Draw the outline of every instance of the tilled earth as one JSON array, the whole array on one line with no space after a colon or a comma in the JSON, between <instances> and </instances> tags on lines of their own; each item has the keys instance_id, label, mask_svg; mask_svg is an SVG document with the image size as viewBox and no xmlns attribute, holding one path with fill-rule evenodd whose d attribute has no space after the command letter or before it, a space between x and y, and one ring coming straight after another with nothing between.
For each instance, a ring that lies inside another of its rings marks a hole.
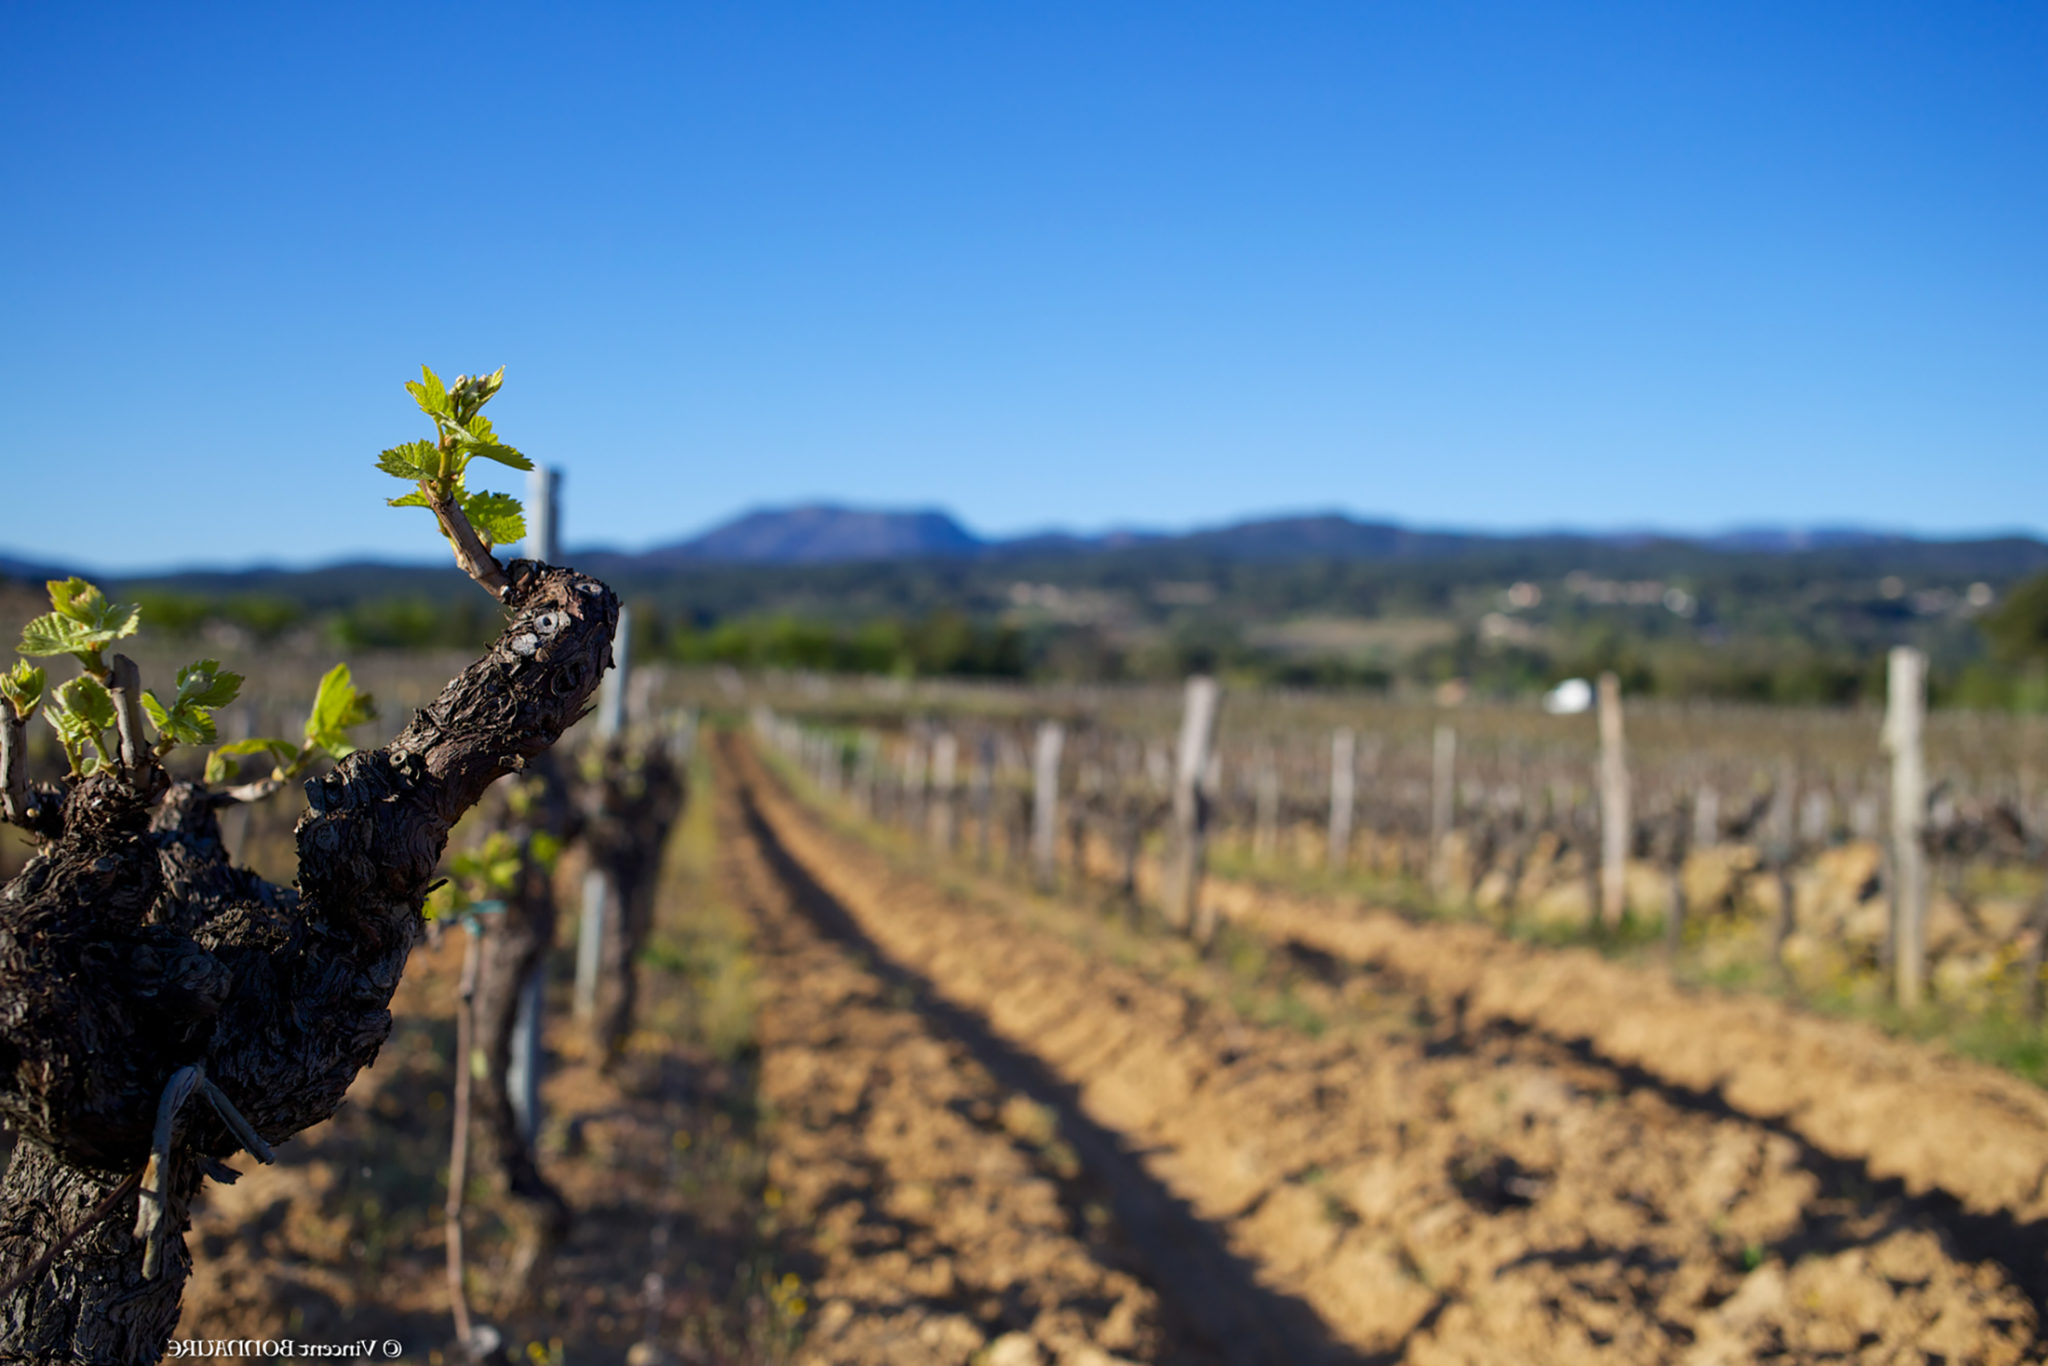
<instances>
[{"instance_id":1,"label":"tilled earth","mask_svg":"<svg viewBox=\"0 0 2048 1366\"><path fill-rule=\"evenodd\" d=\"M1078 1234L1063 1187L1096 1181L1110 1229L1082 1240L1098 1264L1121 1236L1158 1297L1131 1288L1136 1323L1168 1325L1167 1337L1138 1332L1122 1349L1137 1357L1202 1352L1233 1361L2018 1361L2036 1358L2039 1227L1937 1179L1901 1180L1842 1146L1820 1147L1806 1111L1744 1112L1722 1088L1692 1086L1544 1025L1540 1010L1475 1009L1470 996L1434 991L1418 966L1273 937L1266 986L1239 990L1224 971L1108 922L1099 912L1023 895L919 857L893 857L799 806L746 749L729 745L724 758L758 859L841 952L865 956L917 1016L892 1060L891 1095L948 1050L968 1049L1048 1119L1082 1173L1049 1173L1042 1209ZM875 1133L874 1079L795 1086L835 1162ZM867 1159L889 1181L946 1179L952 1125L904 1116L882 1127L913 1148ZM1002 1346L1065 1361L1075 1349L1035 1317ZM942 1256L957 1286L964 1257L906 1242L902 1277L933 1276ZM1062 1304L1087 1263L1060 1255L1044 1295ZM2004 1099L2000 1087L1970 1073L1950 1091ZM830 1360L896 1360L848 1341ZM845 1199L873 1203L865 1175L845 1178ZM1598 1015L1600 1001L1577 998L1569 1008ZM1425 939L1403 949L1427 960Z\"/></svg>"},{"instance_id":2,"label":"tilled earth","mask_svg":"<svg viewBox=\"0 0 2048 1366\"><path fill-rule=\"evenodd\" d=\"M1059 900L1025 893L792 793L740 741L721 741L697 880L674 884L665 918L716 897L744 941L742 972L714 982L686 962L656 972L627 1073L604 1078L581 1059L573 1025L551 1020L550 1137L542 1161L583 1215L537 1301L494 1305L488 1295L502 1241L479 1194L476 1293L524 1356L561 1363L762 1362L1108 1366L1112 1363L2038 1361L2039 1306L2048 1287L2048 1101L2007 1077L1769 1003L1696 996L1591 955L1537 951L1465 928L1415 924L1239 885L1213 888L1230 927L1210 957L1083 894ZM286 1162L213 1195L194 1232L199 1264L180 1336L402 1337L410 1360L447 1360L438 1212L446 1144L447 1000L456 960L445 946L414 963L401 994L401 1028L337 1120L289 1146ZM753 1004L746 1042L716 1047L670 1014L738 981Z\"/></svg>"},{"instance_id":3,"label":"tilled earth","mask_svg":"<svg viewBox=\"0 0 2048 1366\"><path fill-rule=\"evenodd\" d=\"M783 877L729 792L721 823L741 903L755 922L754 957L761 987L761 1098L775 1115L767 1195L806 1236L815 1264L809 1280L819 1306L801 1357L822 1362L958 1363L980 1354L1015 1363L1040 1360L1041 1348L1076 1366L1159 1359L1169 1349L1156 1295L1128 1269L1132 1259L1052 1115L1027 1096L998 1084L964 1043L919 1003L915 990L834 934L833 909L805 899L801 884Z\"/></svg>"}]
</instances>

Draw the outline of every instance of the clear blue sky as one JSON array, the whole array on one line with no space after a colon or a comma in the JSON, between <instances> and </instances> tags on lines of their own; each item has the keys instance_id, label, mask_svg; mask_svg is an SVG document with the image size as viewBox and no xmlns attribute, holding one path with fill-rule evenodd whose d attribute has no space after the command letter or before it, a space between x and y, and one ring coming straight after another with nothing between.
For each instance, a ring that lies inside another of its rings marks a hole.
<instances>
[{"instance_id":1,"label":"clear blue sky","mask_svg":"<svg viewBox=\"0 0 2048 1366\"><path fill-rule=\"evenodd\" d=\"M568 472L568 542L648 546L757 505L810 498L950 508L979 531L1208 524L1255 512L1328 508L1478 528L1852 522L1929 531L2048 526L2048 12L2041 4L1241 4L87 5L13 0L0 13L0 549L113 567L439 553L424 513L386 510L374 452L425 431L398 386L424 359L446 372L508 366L499 431Z\"/></svg>"}]
</instances>

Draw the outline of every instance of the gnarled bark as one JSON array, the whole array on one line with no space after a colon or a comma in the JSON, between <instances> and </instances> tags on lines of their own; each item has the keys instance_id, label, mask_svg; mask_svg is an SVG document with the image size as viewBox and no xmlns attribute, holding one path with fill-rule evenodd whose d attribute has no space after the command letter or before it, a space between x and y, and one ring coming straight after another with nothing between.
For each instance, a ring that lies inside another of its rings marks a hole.
<instances>
[{"instance_id":1,"label":"gnarled bark","mask_svg":"<svg viewBox=\"0 0 2048 1366\"><path fill-rule=\"evenodd\" d=\"M391 1026L388 1004L420 925L420 911L450 828L496 778L541 754L581 713L609 659L618 601L602 583L571 571L519 560L508 571L509 626L497 642L384 748L356 753L306 787L310 807L298 823L298 890L274 887L227 865L211 798L196 788L170 789L152 762L137 777L104 770L71 785L49 842L0 896L0 1113L23 1137L0 1192L0 1284L24 1272L148 1158L160 1092L177 1069L195 1063L272 1145L332 1115L355 1074L374 1059ZM144 1280L132 1202L125 1202L0 1303L0 1362L154 1362L174 1329L189 1259L181 1238L202 1162L228 1157L240 1146L208 1106L188 1105L178 1122L165 1219L169 1233L159 1276Z\"/></svg>"},{"instance_id":2,"label":"gnarled bark","mask_svg":"<svg viewBox=\"0 0 2048 1366\"><path fill-rule=\"evenodd\" d=\"M616 740L603 751L601 772L593 791L595 808L587 820L584 837L592 865L610 876L614 893L614 923L604 937L600 969L601 989L592 1028L604 1068L610 1069L619 1060L632 1025L637 999L635 965L647 941L667 836L687 801L687 775L657 742L636 755Z\"/></svg>"},{"instance_id":3,"label":"gnarled bark","mask_svg":"<svg viewBox=\"0 0 2048 1366\"><path fill-rule=\"evenodd\" d=\"M578 833L576 816L556 756L547 756L536 763L518 803L511 803L499 826L522 850L518 879L484 938L473 1011L476 1045L485 1060L473 1083L478 1166L506 1198L518 1234L515 1258L500 1307L507 1310L527 1297L536 1276L569 1231L572 1213L564 1196L539 1167L534 1136L522 1132L510 1087L512 1050L522 995L553 944L559 912L550 865L533 854L534 837L543 833L564 844Z\"/></svg>"}]
</instances>

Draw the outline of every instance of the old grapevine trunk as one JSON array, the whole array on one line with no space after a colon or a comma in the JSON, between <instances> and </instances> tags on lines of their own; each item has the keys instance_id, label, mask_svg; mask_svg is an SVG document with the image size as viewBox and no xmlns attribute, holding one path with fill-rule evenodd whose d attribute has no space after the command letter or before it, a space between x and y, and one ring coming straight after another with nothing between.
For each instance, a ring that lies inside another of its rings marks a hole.
<instances>
[{"instance_id":1,"label":"old grapevine trunk","mask_svg":"<svg viewBox=\"0 0 2048 1366\"><path fill-rule=\"evenodd\" d=\"M521 999L554 940L558 913L551 862L534 857L533 840L543 833L564 844L578 833L567 786L555 755L537 761L517 812L508 812L500 825L522 849L518 880L505 899L505 910L486 934L474 1009L474 1031L486 1064L474 1078L479 1166L510 1201L519 1244L501 1303L506 1307L524 1300L551 1254L570 1231L571 1213L567 1200L541 1170L534 1147L538 1135L523 1131L511 1089L513 1049Z\"/></svg>"},{"instance_id":2,"label":"old grapevine trunk","mask_svg":"<svg viewBox=\"0 0 2048 1366\"><path fill-rule=\"evenodd\" d=\"M609 873L615 894L616 924L603 940L602 989L593 1028L603 1066L610 1070L620 1060L633 1023L637 998L635 966L651 931L657 884L668 835L687 802L687 776L659 742L641 751L637 765L624 744L614 741L603 754L603 770L595 791L597 808L584 832L593 865Z\"/></svg>"},{"instance_id":3,"label":"old grapevine trunk","mask_svg":"<svg viewBox=\"0 0 2048 1366\"><path fill-rule=\"evenodd\" d=\"M0 1362L138 1363L158 1360L175 1326L190 1261L181 1236L202 1171L240 1146L210 1108L195 1102L181 1112L164 1202L168 1235L157 1276L145 1279L133 1195L93 1220L96 1209L148 1160L159 1099L173 1073L195 1063L271 1144L331 1116L356 1073L374 1059L392 1024L387 1008L420 925L420 911L450 828L495 779L546 750L581 712L608 662L619 604L605 585L572 571L519 560L509 570L509 625L497 642L384 748L357 753L306 786L310 807L298 823L298 888L275 887L228 865L215 818L218 798L188 785L169 788L153 763L134 776L104 770L71 786L54 836L0 895L0 1111L22 1136L0 1191L0 1285L12 1281L80 1226L84 1235L0 1303Z\"/></svg>"}]
</instances>

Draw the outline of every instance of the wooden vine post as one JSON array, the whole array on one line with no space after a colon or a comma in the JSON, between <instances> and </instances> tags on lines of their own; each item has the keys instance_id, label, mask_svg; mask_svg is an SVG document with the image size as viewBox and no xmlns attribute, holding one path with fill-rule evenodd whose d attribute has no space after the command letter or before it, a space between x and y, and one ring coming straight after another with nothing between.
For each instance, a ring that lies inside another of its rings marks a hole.
<instances>
[{"instance_id":1,"label":"wooden vine post","mask_svg":"<svg viewBox=\"0 0 2048 1366\"><path fill-rule=\"evenodd\" d=\"M1441 898L1449 893L1446 843L1455 823L1456 769L1457 738L1455 729L1447 724L1438 724L1434 731L1432 761L1429 860L1429 879L1432 893Z\"/></svg>"},{"instance_id":2,"label":"wooden vine post","mask_svg":"<svg viewBox=\"0 0 2048 1366\"><path fill-rule=\"evenodd\" d=\"M1883 744L1891 759L1891 803L1890 860L1893 873L1892 910L1896 1001L1902 1009L1915 1009L1922 1000L1925 970L1924 928L1927 896L1927 869L1923 841L1927 796L1924 743L1926 656L1915 648L1900 646L1890 650Z\"/></svg>"},{"instance_id":3,"label":"wooden vine post","mask_svg":"<svg viewBox=\"0 0 2048 1366\"><path fill-rule=\"evenodd\" d=\"M1332 873L1341 873L1346 869L1352 838L1356 796L1356 737L1349 726L1336 728L1331 737L1330 798L1326 844L1327 864Z\"/></svg>"},{"instance_id":4,"label":"wooden vine post","mask_svg":"<svg viewBox=\"0 0 2048 1366\"><path fill-rule=\"evenodd\" d=\"M1058 722L1044 721L1037 728L1033 759L1033 792L1031 838L1031 852L1034 877L1042 890L1050 890L1056 883L1059 803L1058 777L1065 730Z\"/></svg>"},{"instance_id":5,"label":"wooden vine post","mask_svg":"<svg viewBox=\"0 0 2048 1366\"><path fill-rule=\"evenodd\" d=\"M932 747L932 774L933 802L929 833L933 844L943 852L951 853L956 843L958 781L958 743L956 735L949 729L935 736Z\"/></svg>"},{"instance_id":6,"label":"wooden vine post","mask_svg":"<svg viewBox=\"0 0 2048 1366\"><path fill-rule=\"evenodd\" d=\"M595 858L584 875L579 919L573 1008L576 1019L588 1022L596 1014L606 946L607 927L619 899L613 871ZM614 644L615 667L600 686L596 717L596 737L601 751L606 751L619 740L627 721L625 702L630 670L630 609L622 606Z\"/></svg>"},{"instance_id":7,"label":"wooden vine post","mask_svg":"<svg viewBox=\"0 0 2048 1366\"><path fill-rule=\"evenodd\" d=\"M1598 683L1598 728L1600 741L1598 779L1601 820L1599 896L1598 910L1601 923L1610 930L1620 926L1626 907L1626 863L1631 835L1630 790L1625 748L1621 692L1618 676L1611 671L1601 673Z\"/></svg>"},{"instance_id":8,"label":"wooden vine post","mask_svg":"<svg viewBox=\"0 0 2048 1366\"><path fill-rule=\"evenodd\" d=\"M1186 681L1182 721L1172 777L1173 836L1164 910L1170 925L1204 943L1213 929L1212 918L1197 918L1205 859L1205 839L1211 803L1204 782L1209 771L1220 707L1220 687L1214 678L1197 674Z\"/></svg>"},{"instance_id":9,"label":"wooden vine post","mask_svg":"<svg viewBox=\"0 0 2048 1366\"><path fill-rule=\"evenodd\" d=\"M505 1083L521 1135L531 1144L539 1130L542 1015L544 1003L545 965L536 967L521 987L513 1029L511 1051ZM536 466L528 475L528 535L525 547L530 558L552 565L559 557L559 545L561 469L553 466Z\"/></svg>"},{"instance_id":10,"label":"wooden vine post","mask_svg":"<svg viewBox=\"0 0 2048 1366\"><path fill-rule=\"evenodd\" d=\"M1255 815L1253 841L1253 853L1256 860L1266 862L1273 858L1278 846L1281 791L1281 783L1277 760L1271 742L1261 741L1255 753L1253 768Z\"/></svg>"},{"instance_id":11,"label":"wooden vine post","mask_svg":"<svg viewBox=\"0 0 2048 1366\"><path fill-rule=\"evenodd\" d=\"M1781 756L1764 825L1764 855L1775 886L1775 905L1770 925L1771 970L1787 986L1791 985L1790 971L1785 959L1785 947L1796 925L1796 894L1792 871L1798 852L1797 835L1798 773L1790 756Z\"/></svg>"},{"instance_id":12,"label":"wooden vine post","mask_svg":"<svg viewBox=\"0 0 2048 1366\"><path fill-rule=\"evenodd\" d=\"M977 868L987 872L991 865L994 836L997 745L993 735L983 731L975 746L975 760L970 779L970 802L976 825L975 859Z\"/></svg>"}]
</instances>

